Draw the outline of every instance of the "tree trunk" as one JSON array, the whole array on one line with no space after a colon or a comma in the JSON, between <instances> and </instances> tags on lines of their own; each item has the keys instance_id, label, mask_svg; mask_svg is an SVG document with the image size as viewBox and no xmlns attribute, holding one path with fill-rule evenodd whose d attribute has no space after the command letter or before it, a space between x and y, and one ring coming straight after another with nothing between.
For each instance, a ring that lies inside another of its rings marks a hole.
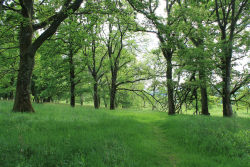
<instances>
[{"instance_id":1,"label":"tree trunk","mask_svg":"<svg viewBox=\"0 0 250 167\"><path fill-rule=\"evenodd\" d=\"M230 82L231 66L231 57L226 56L228 57L224 58L226 59L223 64L222 68L223 68L222 74L223 86L222 96L223 102L223 116L225 116L229 117L233 115L233 113L231 103L231 99Z\"/></svg>"},{"instance_id":2,"label":"tree trunk","mask_svg":"<svg viewBox=\"0 0 250 167\"><path fill-rule=\"evenodd\" d=\"M70 49L69 59L70 71L70 91L71 95L70 102L71 107L75 107L75 69L74 65L73 54L72 49Z\"/></svg>"},{"instance_id":3,"label":"tree trunk","mask_svg":"<svg viewBox=\"0 0 250 167\"><path fill-rule=\"evenodd\" d=\"M170 53L166 56L167 62L167 83L168 99L168 114L171 115L175 114L175 110L174 97L173 80L172 79L172 56Z\"/></svg>"},{"instance_id":4,"label":"tree trunk","mask_svg":"<svg viewBox=\"0 0 250 167\"><path fill-rule=\"evenodd\" d=\"M116 87L115 80L114 82L112 78L112 82L110 92L110 110L114 110L115 108L115 101L116 91Z\"/></svg>"},{"instance_id":5,"label":"tree trunk","mask_svg":"<svg viewBox=\"0 0 250 167\"><path fill-rule=\"evenodd\" d=\"M201 95L201 99L202 109L201 113L204 115L210 115L209 111L208 110L208 102L207 93L206 82L205 78L204 73L201 69L199 72L200 87Z\"/></svg>"},{"instance_id":6,"label":"tree trunk","mask_svg":"<svg viewBox=\"0 0 250 167\"><path fill-rule=\"evenodd\" d=\"M195 114L198 115L198 109L199 111L198 106L198 101L197 88L194 89L195 103Z\"/></svg>"},{"instance_id":7,"label":"tree trunk","mask_svg":"<svg viewBox=\"0 0 250 167\"><path fill-rule=\"evenodd\" d=\"M98 83L95 82L94 85L93 89L94 87L94 105L95 109L97 109L101 106L100 105L98 93Z\"/></svg>"},{"instance_id":8,"label":"tree trunk","mask_svg":"<svg viewBox=\"0 0 250 167\"><path fill-rule=\"evenodd\" d=\"M101 98L99 94L98 95L98 100L99 108L101 105Z\"/></svg>"},{"instance_id":9,"label":"tree trunk","mask_svg":"<svg viewBox=\"0 0 250 167\"><path fill-rule=\"evenodd\" d=\"M34 31L33 26L33 21L32 21L34 13L33 8L33 0L23 0L19 1L21 8L22 21L20 27L19 41L20 45L20 56L19 69L17 81L15 101L13 107L13 111L22 112L35 112L31 104L30 97L30 84L34 63L35 58L35 54L38 48L50 37L55 33L58 27L64 19L66 19L70 13L69 11L75 12L80 6L83 0L76 0L67 9L67 11L63 10L53 16L56 16L50 25L38 38L34 40L34 44L32 41ZM44 27L48 23L44 23L46 24L37 26L35 30ZM64 6L61 7L65 10Z\"/></svg>"},{"instance_id":10,"label":"tree trunk","mask_svg":"<svg viewBox=\"0 0 250 167\"><path fill-rule=\"evenodd\" d=\"M71 107L75 107L75 84L71 83L71 94L70 103Z\"/></svg>"},{"instance_id":11,"label":"tree trunk","mask_svg":"<svg viewBox=\"0 0 250 167\"><path fill-rule=\"evenodd\" d=\"M208 103L207 92L207 88L202 86L200 87L201 95L201 99L202 109L201 113L204 115L210 115L210 114L208 110Z\"/></svg>"},{"instance_id":12,"label":"tree trunk","mask_svg":"<svg viewBox=\"0 0 250 167\"><path fill-rule=\"evenodd\" d=\"M231 66L232 48L232 41L227 41L229 42L224 42L223 49L223 53L225 54L221 57L222 67L221 65L222 74L223 88L222 92L223 110L223 116L230 117L234 114L233 113L231 103L231 92L230 88L231 80ZM222 37L222 41L226 39L225 34L225 32L224 32Z\"/></svg>"},{"instance_id":13,"label":"tree trunk","mask_svg":"<svg viewBox=\"0 0 250 167\"><path fill-rule=\"evenodd\" d=\"M30 86L32 73L34 65L34 60L35 52L31 50L27 49L31 46L32 42L33 34L32 22L33 8L33 1L31 0L26 0L25 4L25 8L22 8L21 13L22 11L23 19L24 21L21 23L20 28L19 40L20 48L20 56L19 69L16 88L16 92L14 104L13 109L13 111L20 112L34 112L30 99Z\"/></svg>"}]
</instances>

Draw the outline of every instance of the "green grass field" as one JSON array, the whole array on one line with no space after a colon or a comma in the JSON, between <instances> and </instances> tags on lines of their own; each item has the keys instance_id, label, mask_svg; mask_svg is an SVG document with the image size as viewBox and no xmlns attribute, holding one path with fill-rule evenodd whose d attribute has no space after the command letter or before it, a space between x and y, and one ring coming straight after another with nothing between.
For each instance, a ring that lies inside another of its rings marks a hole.
<instances>
[{"instance_id":1,"label":"green grass field","mask_svg":"<svg viewBox=\"0 0 250 167\"><path fill-rule=\"evenodd\" d=\"M0 101L0 167L7 167L103 167L189 167L248 167L250 160L250 115L243 112L232 118L223 118L219 116L202 116L184 115L168 116L167 113L135 110L119 110L111 111L103 109L95 110L91 107L83 107L77 106L74 110L65 104L33 104L36 111L34 114L11 113L12 102ZM216 114L216 108L212 111Z\"/></svg>"}]
</instances>

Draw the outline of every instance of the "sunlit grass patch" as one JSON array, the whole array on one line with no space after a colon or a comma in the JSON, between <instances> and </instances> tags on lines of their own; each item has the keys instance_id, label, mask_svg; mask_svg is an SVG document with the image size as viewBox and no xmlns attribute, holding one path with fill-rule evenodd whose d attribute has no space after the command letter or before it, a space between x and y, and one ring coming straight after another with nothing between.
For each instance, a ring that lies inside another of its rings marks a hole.
<instances>
[{"instance_id":1,"label":"sunlit grass patch","mask_svg":"<svg viewBox=\"0 0 250 167\"><path fill-rule=\"evenodd\" d=\"M37 167L41 166L48 167L52 166L93 167L167 167L171 166L184 167L202 166L211 167L217 166L240 167L245 167L249 161L249 135L250 125L249 116L243 117L236 116L232 118L225 118L217 116L183 115L168 116L166 112L156 112L141 110L124 110L120 109L113 111L102 109L96 110L91 107L85 107L77 106L73 109L69 105L63 104L33 104L37 113L11 113L12 102L0 101L0 166L7 167L18 166L27 167L32 166Z\"/></svg>"}]
</instances>

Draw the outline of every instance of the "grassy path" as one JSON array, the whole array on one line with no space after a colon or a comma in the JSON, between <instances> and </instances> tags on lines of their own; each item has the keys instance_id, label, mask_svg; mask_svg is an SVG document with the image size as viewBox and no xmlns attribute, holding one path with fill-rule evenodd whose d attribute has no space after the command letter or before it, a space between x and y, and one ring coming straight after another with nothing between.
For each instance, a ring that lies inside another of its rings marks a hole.
<instances>
[{"instance_id":1,"label":"grassy path","mask_svg":"<svg viewBox=\"0 0 250 167\"><path fill-rule=\"evenodd\" d=\"M154 139L159 143L158 147L154 148L156 153L160 159L161 164L158 165L161 165L163 167L176 167L177 165L177 159L178 159L175 153L175 149L174 148L168 140L168 136L164 133L164 129L162 127L167 120L168 118L167 113L155 113L149 112L146 114L144 113L136 114L136 118L135 119L139 120L143 120L143 121L148 123L148 127L151 128L152 128L152 135Z\"/></svg>"},{"instance_id":2,"label":"grassy path","mask_svg":"<svg viewBox=\"0 0 250 167\"><path fill-rule=\"evenodd\" d=\"M163 163L165 160L165 165L166 167L169 166L176 167L177 165L177 161L178 159L176 155L175 156L175 151L174 146L173 148L169 142L168 144L168 140L163 130L159 127L159 122L158 124L154 123L153 125L152 123L153 129L154 127L155 136L159 142L160 144L161 142L160 147L158 151L159 157L161 155Z\"/></svg>"},{"instance_id":3,"label":"grassy path","mask_svg":"<svg viewBox=\"0 0 250 167\"><path fill-rule=\"evenodd\" d=\"M73 109L66 105L44 104L34 105L36 112L35 114L28 114L14 113L10 112L12 103L0 101L0 166L7 167L58 167L167 167L239 167L247 167L249 160L249 131L250 124L249 117L227 119L218 117L186 116L188 115L169 116L165 113L152 112L146 111L124 110L109 111L104 109L96 110L86 107L77 107Z\"/></svg>"},{"instance_id":4,"label":"grassy path","mask_svg":"<svg viewBox=\"0 0 250 167\"><path fill-rule=\"evenodd\" d=\"M177 165L177 158L174 151L174 147L171 146L171 143L168 142L167 137L162 128L163 124L167 119L168 118L167 113L147 112L124 112L126 113L122 113L123 117L130 117L130 116L137 121L143 123L144 128L149 129L150 129L150 134L149 134L152 139L151 138L151 143L156 143L153 148L152 152L157 156L157 166L162 167L176 167ZM143 137L147 138L149 137L145 136ZM148 134L143 134L146 135Z\"/></svg>"}]
</instances>

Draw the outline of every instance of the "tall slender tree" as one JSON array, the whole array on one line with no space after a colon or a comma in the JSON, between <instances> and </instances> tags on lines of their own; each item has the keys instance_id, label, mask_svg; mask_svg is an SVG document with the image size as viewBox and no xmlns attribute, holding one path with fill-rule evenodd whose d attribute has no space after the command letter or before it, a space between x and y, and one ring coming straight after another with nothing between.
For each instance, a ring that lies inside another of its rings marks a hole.
<instances>
[{"instance_id":1,"label":"tall slender tree","mask_svg":"<svg viewBox=\"0 0 250 167\"><path fill-rule=\"evenodd\" d=\"M188 63L191 63L192 68L195 68L195 71L198 71L199 81L199 85L201 97L201 106L202 104L201 113L204 115L210 115L208 109L208 102L207 83L209 67L212 68L208 56L209 54L204 50L208 50L207 45L211 40L211 29L208 25L211 23L210 18L212 14L209 10L211 6L208 1L195 1L193 2L186 1L182 2L178 2L180 6L180 10L183 20L182 30L186 37L188 37L191 42L195 47L195 49L191 48L194 52L188 53L193 55L185 55L187 61L184 62L184 64L188 65ZM199 15L201 16L196 16Z\"/></svg>"},{"instance_id":2,"label":"tall slender tree","mask_svg":"<svg viewBox=\"0 0 250 167\"><path fill-rule=\"evenodd\" d=\"M165 9L166 13L166 17L164 18L157 16L156 11L160 5L158 0L141 1L137 0L127 0L129 3L133 8L133 9L142 14L148 19L150 20L156 29L156 31L149 31L156 33L157 36L160 42L161 49L164 56L167 62L167 69L166 73L167 83L168 108L168 114L170 115L175 114L174 92L174 85L172 73L173 66L172 65L172 59L173 55L177 48L176 43L176 41L178 34L175 28L175 24L177 20L173 14L174 6L179 1L175 0L166 0L166 4Z\"/></svg>"},{"instance_id":3,"label":"tall slender tree","mask_svg":"<svg viewBox=\"0 0 250 167\"><path fill-rule=\"evenodd\" d=\"M223 81L222 88L223 115L229 117L233 115L232 107L231 102L231 81L232 61L235 41L235 37L241 33L249 24L249 0L229 0L223 1L219 0L215 0L214 7L216 15L216 19L220 32L220 39L218 39L221 47L220 48L221 51L220 56L220 65L222 80Z\"/></svg>"},{"instance_id":4,"label":"tall slender tree","mask_svg":"<svg viewBox=\"0 0 250 167\"><path fill-rule=\"evenodd\" d=\"M108 57L109 57L111 76L110 95L110 109L113 110L115 109L115 101L117 89L117 82L118 72L122 65L120 64L120 60L124 46L124 42L125 34L126 34L128 30L128 26L124 27L121 25L119 19L117 20L118 22L117 26L118 30L116 31L114 31L113 23L109 22L109 35L107 43ZM118 35L118 39L117 37Z\"/></svg>"},{"instance_id":5,"label":"tall slender tree","mask_svg":"<svg viewBox=\"0 0 250 167\"><path fill-rule=\"evenodd\" d=\"M84 53L87 58L88 61L87 62L88 69L93 79L93 94L94 106L97 110L100 106L100 102L99 85L102 78L106 72L106 70L103 70L104 61L107 55L107 51L106 51L100 38L100 34L101 28L99 23L95 23L97 24L93 26L91 30L90 37L90 45L85 47L85 49Z\"/></svg>"}]
</instances>

